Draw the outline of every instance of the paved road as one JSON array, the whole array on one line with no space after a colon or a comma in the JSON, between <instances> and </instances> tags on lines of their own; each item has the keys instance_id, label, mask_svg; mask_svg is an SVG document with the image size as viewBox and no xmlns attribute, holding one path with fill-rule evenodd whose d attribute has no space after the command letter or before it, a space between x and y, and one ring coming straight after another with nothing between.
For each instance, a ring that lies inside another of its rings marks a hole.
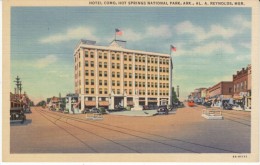
<instances>
[{"instance_id":1,"label":"paved road","mask_svg":"<svg viewBox=\"0 0 260 165\"><path fill-rule=\"evenodd\" d=\"M176 114L164 115L159 115L152 117L133 117L127 116L105 115L103 120L86 120L85 115L72 115L49 111L40 107L34 107L31 114L27 114L27 121L23 124L11 124L11 153L250 153L250 144L251 116L250 112L232 111L223 111L224 120L207 120L201 117L201 112L203 108L199 106L194 108L187 107L178 109Z\"/></svg>"}]
</instances>

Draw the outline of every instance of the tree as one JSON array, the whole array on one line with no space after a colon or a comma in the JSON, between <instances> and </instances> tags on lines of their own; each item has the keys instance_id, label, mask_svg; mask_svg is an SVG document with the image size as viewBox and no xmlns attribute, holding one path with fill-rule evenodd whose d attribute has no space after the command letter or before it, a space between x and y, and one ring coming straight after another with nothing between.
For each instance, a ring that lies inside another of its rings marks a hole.
<instances>
[{"instance_id":1,"label":"tree","mask_svg":"<svg viewBox=\"0 0 260 165\"><path fill-rule=\"evenodd\" d=\"M180 100L177 98L177 96L176 92L173 86L172 89L172 100L175 104L176 103Z\"/></svg>"},{"instance_id":2,"label":"tree","mask_svg":"<svg viewBox=\"0 0 260 165\"><path fill-rule=\"evenodd\" d=\"M46 101L43 100L38 103L37 102L37 106L42 106L46 105Z\"/></svg>"}]
</instances>

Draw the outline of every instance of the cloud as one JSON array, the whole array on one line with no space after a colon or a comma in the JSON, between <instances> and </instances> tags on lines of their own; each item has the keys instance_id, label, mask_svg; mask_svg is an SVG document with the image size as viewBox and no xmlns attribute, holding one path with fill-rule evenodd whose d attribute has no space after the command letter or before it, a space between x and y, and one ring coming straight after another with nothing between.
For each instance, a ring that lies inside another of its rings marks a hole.
<instances>
[{"instance_id":1,"label":"cloud","mask_svg":"<svg viewBox=\"0 0 260 165\"><path fill-rule=\"evenodd\" d=\"M158 26L155 26L157 27L153 26L147 27L146 32L146 37L157 37L164 38L168 38L172 36L172 34L170 26L166 25L162 25Z\"/></svg>"},{"instance_id":2,"label":"cloud","mask_svg":"<svg viewBox=\"0 0 260 165\"><path fill-rule=\"evenodd\" d=\"M175 56L208 56L218 54L231 54L235 53L235 50L231 44L226 42L222 42L216 41L218 42L211 42L199 45L193 45L188 47L183 43L176 43L177 51L172 54Z\"/></svg>"},{"instance_id":3,"label":"cloud","mask_svg":"<svg viewBox=\"0 0 260 165\"><path fill-rule=\"evenodd\" d=\"M93 35L94 32L95 31L90 28L84 27L75 27L77 28L73 28L67 29L67 31L63 33L59 33L48 36L40 39L40 43L44 43L46 44L57 43L64 42L72 40L79 40L81 38L88 38L88 39L97 41L98 39L97 37Z\"/></svg>"},{"instance_id":4,"label":"cloud","mask_svg":"<svg viewBox=\"0 0 260 165\"><path fill-rule=\"evenodd\" d=\"M241 29L243 30L246 29L250 29L251 27L251 21L247 20L244 16L240 15L237 15L232 18L231 19L233 24L237 26Z\"/></svg>"},{"instance_id":5,"label":"cloud","mask_svg":"<svg viewBox=\"0 0 260 165\"><path fill-rule=\"evenodd\" d=\"M250 60L251 56L249 55L238 55L238 57L237 55L235 59L238 61L243 61Z\"/></svg>"},{"instance_id":6,"label":"cloud","mask_svg":"<svg viewBox=\"0 0 260 165\"><path fill-rule=\"evenodd\" d=\"M42 58L41 58L36 61L34 66L38 68L44 68L50 65L51 64L55 63L58 59L55 55L47 55L46 57Z\"/></svg>"},{"instance_id":7,"label":"cloud","mask_svg":"<svg viewBox=\"0 0 260 165\"><path fill-rule=\"evenodd\" d=\"M137 31L133 31L135 30L129 28L125 29L123 29L123 36L122 36L125 40L130 41L138 41L149 38L161 38L165 39L166 38L170 38L172 35L171 29L169 25L162 25L158 26L149 26L145 28L144 27L144 32ZM106 39L107 41L111 41L111 37Z\"/></svg>"},{"instance_id":8,"label":"cloud","mask_svg":"<svg viewBox=\"0 0 260 165\"><path fill-rule=\"evenodd\" d=\"M251 49L251 44L249 43L240 43L239 45L243 46L244 48Z\"/></svg>"},{"instance_id":9,"label":"cloud","mask_svg":"<svg viewBox=\"0 0 260 165\"><path fill-rule=\"evenodd\" d=\"M178 24L174 27L176 31L177 34L184 35L190 35L194 37L197 41L202 41L215 37L220 37L224 39L228 39L233 37L238 34L243 32L244 29L237 28L237 26L245 28L249 28L250 26L250 22L245 19L244 17L238 16L232 19L233 24L230 25L230 27L226 27L221 25L215 24L211 25L209 29L210 30L206 30L202 27L197 25L192 24L190 21L185 21Z\"/></svg>"}]
</instances>

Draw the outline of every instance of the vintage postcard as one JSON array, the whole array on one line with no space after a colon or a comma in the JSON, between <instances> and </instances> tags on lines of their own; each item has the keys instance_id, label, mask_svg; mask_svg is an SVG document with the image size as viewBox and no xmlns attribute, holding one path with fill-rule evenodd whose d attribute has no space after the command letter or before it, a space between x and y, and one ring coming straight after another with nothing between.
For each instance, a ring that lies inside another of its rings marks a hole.
<instances>
[{"instance_id":1,"label":"vintage postcard","mask_svg":"<svg viewBox=\"0 0 260 165\"><path fill-rule=\"evenodd\" d=\"M178 0L165 1L161 0L78 0L72 1L52 0L3 0L3 105L2 109L3 119L3 162L154 162L259 162L259 156L259 38L259 0L202 1L190 0L186 1Z\"/></svg>"}]
</instances>

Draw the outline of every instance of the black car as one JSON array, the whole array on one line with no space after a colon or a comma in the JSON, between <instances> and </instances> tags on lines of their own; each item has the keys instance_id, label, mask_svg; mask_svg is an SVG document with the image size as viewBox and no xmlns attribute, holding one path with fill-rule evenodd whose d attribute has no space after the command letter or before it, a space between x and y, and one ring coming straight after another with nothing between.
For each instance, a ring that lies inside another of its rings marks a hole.
<instances>
[{"instance_id":1,"label":"black car","mask_svg":"<svg viewBox=\"0 0 260 165\"><path fill-rule=\"evenodd\" d=\"M91 113L99 113L99 109L94 107L95 108L92 108L88 111Z\"/></svg>"},{"instance_id":2,"label":"black car","mask_svg":"<svg viewBox=\"0 0 260 165\"><path fill-rule=\"evenodd\" d=\"M167 115L169 111L167 108L167 105L160 105L157 110L157 111L159 114L163 114Z\"/></svg>"}]
</instances>

